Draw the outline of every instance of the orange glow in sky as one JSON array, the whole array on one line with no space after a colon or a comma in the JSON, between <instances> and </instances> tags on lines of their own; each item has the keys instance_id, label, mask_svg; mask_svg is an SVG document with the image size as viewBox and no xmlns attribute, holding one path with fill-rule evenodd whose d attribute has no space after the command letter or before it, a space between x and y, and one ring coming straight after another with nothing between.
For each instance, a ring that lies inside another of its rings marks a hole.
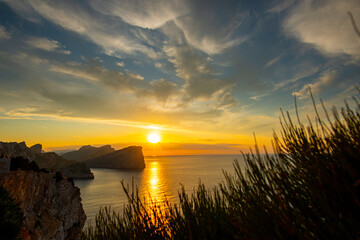
<instances>
[{"instance_id":1,"label":"orange glow in sky","mask_svg":"<svg viewBox=\"0 0 360 240\"><path fill-rule=\"evenodd\" d=\"M147 136L147 140L151 143L157 144L156 143L160 142L161 138L159 134L155 132L152 133Z\"/></svg>"},{"instance_id":2,"label":"orange glow in sky","mask_svg":"<svg viewBox=\"0 0 360 240\"><path fill-rule=\"evenodd\" d=\"M316 1L259 1L255 4L246 4L241 1L212 1L204 7L196 1L150 1L146 0L130 1L109 1L105 4L95 3L99 1L44 1L0 1L0 142L25 142L29 146L40 143L45 151L77 149L84 145L102 146L111 145L116 149L134 145L143 147L144 155L238 154L242 151L247 153L254 144L254 132L261 152L264 144L272 153L271 141L274 129L279 135L281 110L288 111L295 120L294 95L298 99L297 104L301 122L308 123L307 115L313 120L314 112L313 104L309 94L309 86L315 99L322 98L327 109L343 107L344 100L351 102L351 97L359 94L354 86L359 85L360 42L347 11L351 11L357 26L360 26L359 0L338 1L334 0Z\"/></svg>"}]
</instances>

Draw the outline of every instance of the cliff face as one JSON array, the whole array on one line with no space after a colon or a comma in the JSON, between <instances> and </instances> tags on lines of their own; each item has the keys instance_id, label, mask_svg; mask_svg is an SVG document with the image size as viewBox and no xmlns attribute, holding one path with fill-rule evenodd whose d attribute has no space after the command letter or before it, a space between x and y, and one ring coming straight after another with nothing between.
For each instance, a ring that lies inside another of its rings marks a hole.
<instances>
[{"instance_id":1,"label":"cliff face","mask_svg":"<svg viewBox=\"0 0 360 240\"><path fill-rule=\"evenodd\" d=\"M63 157L70 160L74 160L79 162L83 162L94 158L99 157L104 155L115 151L116 150L109 145L107 145L100 147L95 147L88 145L82 147L78 150L69 152L62 155L62 157Z\"/></svg>"},{"instance_id":2,"label":"cliff face","mask_svg":"<svg viewBox=\"0 0 360 240\"><path fill-rule=\"evenodd\" d=\"M85 161L86 165L90 167L97 168L108 168L129 169L141 169L145 168L144 157L142 151L142 147L138 146L131 146L126 148L115 151L89 160Z\"/></svg>"},{"instance_id":3,"label":"cliff face","mask_svg":"<svg viewBox=\"0 0 360 240\"><path fill-rule=\"evenodd\" d=\"M89 168L84 164L79 163L75 161L68 160L60 156L55 153L42 153L42 144L37 144L29 148L26 146L25 142L18 143L14 142L6 143L8 142L0 142L0 154L8 155L10 157L22 157L30 161L34 161L38 164L40 168L44 168L48 170L55 169L53 170L62 171L64 176L76 179L86 178L93 179L94 177Z\"/></svg>"},{"instance_id":4,"label":"cliff face","mask_svg":"<svg viewBox=\"0 0 360 240\"><path fill-rule=\"evenodd\" d=\"M16 203L19 203L24 216L24 225L31 235L33 239L37 239L41 240L50 239L58 240L63 239L77 239L85 223L86 217L81 203L80 190L69 181L63 179L57 181L52 174L46 173L27 171L15 171L8 174L0 174L0 184L4 186L11 195Z\"/></svg>"},{"instance_id":5,"label":"cliff face","mask_svg":"<svg viewBox=\"0 0 360 240\"><path fill-rule=\"evenodd\" d=\"M10 157L21 157L31 160L29 161L33 161L35 157L36 153L32 150L26 146L25 142L19 142L21 143L13 142L0 142L0 154L7 155ZM38 145L42 146L40 144L36 144ZM31 147L35 147L36 145L35 145Z\"/></svg>"}]
</instances>

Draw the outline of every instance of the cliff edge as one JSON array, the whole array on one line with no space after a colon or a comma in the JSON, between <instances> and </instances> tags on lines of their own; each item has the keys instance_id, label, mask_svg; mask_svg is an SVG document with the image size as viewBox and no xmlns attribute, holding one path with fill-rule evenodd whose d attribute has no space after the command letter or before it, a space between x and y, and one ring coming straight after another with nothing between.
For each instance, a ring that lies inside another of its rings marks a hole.
<instances>
[{"instance_id":1,"label":"cliff edge","mask_svg":"<svg viewBox=\"0 0 360 240\"><path fill-rule=\"evenodd\" d=\"M79 188L75 187L72 182L65 179L56 179L53 174L47 173L28 171L22 171L21 170L11 172L7 174L0 174L0 185L3 185L10 194L16 203L18 203L24 215L23 225L29 232L32 239L51 239L55 240L66 239L78 239L86 220L86 216L82 206Z\"/></svg>"}]
</instances>

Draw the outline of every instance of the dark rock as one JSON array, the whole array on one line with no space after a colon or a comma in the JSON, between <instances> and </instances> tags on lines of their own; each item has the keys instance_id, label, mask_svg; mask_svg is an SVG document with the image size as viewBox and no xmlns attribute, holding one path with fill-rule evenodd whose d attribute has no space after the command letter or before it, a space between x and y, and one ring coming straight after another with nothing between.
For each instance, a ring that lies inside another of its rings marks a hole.
<instances>
[{"instance_id":1,"label":"dark rock","mask_svg":"<svg viewBox=\"0 0 360 240\"><path fill-rule=\"evenodd\" d=\"M83 146L78 150L69 152L62 155L65 158L70 160L74 160L79 162L83 162L94 158L99 157L104 155L115 151L116 150L109 145L107 145L100 147L95 147L88 145L85 146Z\"/></svg>"},{"instance_id":2,"label":"dark rock","mask_svg":"<svg viewBox=\"0 0 360 240\"><path fill-rule=\"evenodd\" d=\"M10 194L14 200L19 206L24 216L23 222L25 227L31 235L31 239L46 239L63 240L78 239L86 220L86 216L82 206L79 188L75 187L71 182L60 178L57 182L53 174L47 173L28 171L14 171L7 174L0 174L0 185L3 185Z\"/></svg>"},{"instance_id":3,"label":"dark rock","mask_svg":"<svg viewBox=\"0 0 360 240\"><path fill-rule=\"evenodd\" d=\"M4 156L13 157L22 157L26 159L29 159L29 161L33 161L34 159L36 154L31 149L26 146L25 142L19 142L21 143L13 142L0 142L0 154L3 154Z\"/></svg>"},{"instance_id":4,"label":"dark rock","mask_svg":"<svg viewBox=\"0 0 360 240\"><path fill-rule=\"evenodd\" d=\"M29 162L29 160L22 157L13 157L12 159L11 157L10 170L11 171L15 171L19 169L21 170L25 170L40 171L39 167L36 162L32 161L33 162Z\"/></svg>"},{"instance_id":5,"label":"dark rock","mask_svg":"<svg viewBox=\"0 0 360 240\"><path fill-rule=\"evenodd\" d=\"M132 146L122 149L94 158L85 161L86 165L92 168L107 168L128 169L141 169L145 168L144 157L142 151L142 147L138 146Z\"/></svg>"},{"instance_id":6,"label":"dark rock","mask_svg":"<svg viewBox=\"0 0 360 240\"><path fill-rule=\"evenodd\" d=\"M36 144L30 147L30 148L33 152L37 154L41 154L42 152L42 145L40 144Z\"/></svg>"},{"instance_id":7,"label":"dark rock","mask_svg":"<svg viewBox=\"0 0 360 240\"><path fill-rule=\"evenodd\" d=\"M76 179L93 179L94 177L89 168L85 164L76 162L74 161L68 160L60 156L55 153L42 153L42 147L39 143L29 148L26 146L25 142L18 143L14 142L6 143L8 142L0 142L0 154L8 156L12 158L21 157L30 161L30 162L35 161L39 168L44 168L48 170L55 169L53 170L61 171L65 177L70 177ZM31 167L36 167L33 163ZM13 170L15 170L18 168L14 167ZM26 168L20 167L21 170Z\"/></svg>"},{"instance_id":8,"label":"dark rock","mask_svg":"<svg viewBox=\"0 0 360 240\"><path fill-rule=\"evenodd\" d=\"M56 171L60 171L66 177L76 179L93 179L94 177L93 173L91 172L89 168L86 164L77 162L75 161L66 159L61 156L60 156L53 152L47 152L36 156L36 158L34 161L38 164L40 168L44 168L48 170L52 169Z\"/></svg>"}]
</instances>

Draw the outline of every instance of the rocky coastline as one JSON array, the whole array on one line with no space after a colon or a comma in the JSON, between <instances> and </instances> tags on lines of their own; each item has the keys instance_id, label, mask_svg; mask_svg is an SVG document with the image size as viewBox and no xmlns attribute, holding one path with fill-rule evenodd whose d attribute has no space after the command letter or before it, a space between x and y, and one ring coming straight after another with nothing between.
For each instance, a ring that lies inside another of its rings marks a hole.
<instances>
[{"instance_id":1,"label":"rocky coastline","mask_svg":"<svg viewBox=\"0 0 360 240\"><path fill-rule=\"evenodd\" d=\"M57 171L62 172L63 175L68 178L79 179L93 179L94 176L90 169L86 164L66 159L60 156L53 152L43 152L41 144L37 144L28 148L24 142L19 143L15 142L0 142L0 154L12 158L21 157L27 159L31 162L34 161L40 167L38 168L43 168L50 172Z\"/></svg>"}]
</instances>

